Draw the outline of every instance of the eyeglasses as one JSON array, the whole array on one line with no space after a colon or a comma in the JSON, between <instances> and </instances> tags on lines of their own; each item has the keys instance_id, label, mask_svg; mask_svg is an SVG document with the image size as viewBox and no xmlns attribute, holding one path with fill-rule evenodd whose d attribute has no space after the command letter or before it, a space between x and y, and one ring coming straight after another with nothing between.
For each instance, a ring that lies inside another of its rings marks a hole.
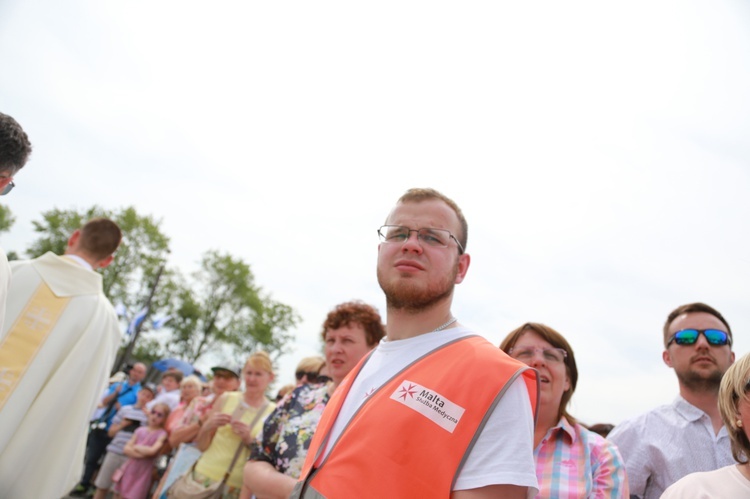
<instances>
[{"instance_id":1,"label":"eyeglasses","mask_svg":"<svg viewBox=\"0 0 750 499\"><path fill-rule=\"evenodd\" d=\"M306 376L308 382L312 382L313 383L317 381L318 375L317 373L313 372L297 371L295 374L297 381L303 380L301 379Z\"/></svg>"},{"instance_id":2,"label":"eyeglasses","mask_svg":"<svg viewBox=\"0 0 750 499\"><path fill-rule=\"evenodd\" d=\"M692 345L696 343L700 334L703 334L709 344L715 346L723 346L729 344L731 347L731 339L726 332L716 329L707 329L703 330L695 329L683 329L673 334L667 343L667 346L671 345L673 342L679 345Z\"/></svg>"},{"instance_id":3,"label":"eyeglasses","mask_svg":"<svg viewBox=\"0 0 750 499\"><path fill-rule=\"evenodd\" d=\"M411 232L416 232L418 240L425 245L435 247L448 247L451 239L455 241L458 247L460 254L463 254L464 250L461 244L451 232L445 229L429 228L411 229L405 226L393 225L383 225L378 231L381 242L388 243L404 243L409 239Z\"/></svg>"},{"instance_id":4,"label":"eyeglasses","mask_svg":"<svg viewBox=\"0 0 750 499\"><path fill-rule=\"evenodd\" d=\"M163 417L166 415L162 412L160 412L155 410L151 410L150 412L153 416L154 415L161 417Z\"/></svg>"},{"instance_id":5,"label":"eyeglasses","mask_svg":"<svg viewBox=\"0 0 750 499\"><path fill-rule=\"evenodd\" d=\"M531 362L536 352L540 352L545 361L553 363L563 363L568 354L563 348L554 348L550 347L546 348L538 347L511 347L509 353L512 357L525 363Z\"/></svg>"},{"instance_id":6,"label":"eyeglasses","mask_svg":"<svg viewBox=\"0 0 750 499\"><path fill-rule=\"evenodd\" d=\"M319 375L317 378L317 382L321 384L325 384L332 381L332 378L326 375Z\"/></svg>"},{"instance_id":7,"label":"eyeglasses","mask_svg":"<svg viewBox=\"0 0 750 499\"><path fill-rule=\"evenodd\" d=\"M12 191L15 186L15 183L11 180L0 192L0 196L2 196L6 195ZM4 180L1 177L0 180Z\"/></svg>"}]
</instances>

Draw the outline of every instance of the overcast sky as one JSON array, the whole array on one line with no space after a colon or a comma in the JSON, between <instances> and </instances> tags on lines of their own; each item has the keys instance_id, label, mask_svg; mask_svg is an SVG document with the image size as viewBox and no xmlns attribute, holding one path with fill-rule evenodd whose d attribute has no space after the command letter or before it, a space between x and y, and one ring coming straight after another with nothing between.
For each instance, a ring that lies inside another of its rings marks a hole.
<instances>
[{"instance_id":1,"label":"overcast sky","mask_svg":"<svg viewBox=\"0 0 750 499\"><path fill-rule=\"evenodd\" d=\"M6 251L22 251L33 238L31 224L44 209L101 206L113 209L134 205L140 213L156 215L172 242L171 263L188 272L207 248L227 251L250 263L260 286L303 315L294 350L280 365L280 382L290 382L298 358L319 351L319 326L335 304L358 297L386 311L375 273L377 230L397 198L410 186L437 187L463 208L470 225L468 251L473 256L467 279L455 289L454 314L496 344L511 330L527 321L545 322L565 335L575 350L580 376L571 412L585 422L617 422L674 399L677 379L661 360L661 328L669 311L684 302L705 301L723 312L735 332L737 355L750 351L750 235L747 224L750 205L750 8L745 0L565 3L477 2L213 2L113 2L6 0L0 6L0 109L22 123L35 149L8 202L18 221L0 242Z\"/></svg>"}]
</instances>

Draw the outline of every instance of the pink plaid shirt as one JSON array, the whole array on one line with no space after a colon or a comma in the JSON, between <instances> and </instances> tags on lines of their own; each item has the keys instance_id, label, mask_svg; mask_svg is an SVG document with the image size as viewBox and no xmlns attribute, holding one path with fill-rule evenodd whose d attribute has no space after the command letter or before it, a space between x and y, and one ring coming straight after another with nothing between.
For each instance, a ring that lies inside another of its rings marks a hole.
<instances>
[{"instance_id":1,"label":"pink plaid shirt","mask_svg":"<svg viewBox=\"0 0 750 499\"><path fill-rule=\"evenodd\" d=\"M563 416L558 425L550 429L535 450L536 472L539 484L539 492L537 498L621 498L628 499L629 493L624 463L615 445L595 433L589 431L578 424L573 425Z\"/></svg>"}]
</instances>

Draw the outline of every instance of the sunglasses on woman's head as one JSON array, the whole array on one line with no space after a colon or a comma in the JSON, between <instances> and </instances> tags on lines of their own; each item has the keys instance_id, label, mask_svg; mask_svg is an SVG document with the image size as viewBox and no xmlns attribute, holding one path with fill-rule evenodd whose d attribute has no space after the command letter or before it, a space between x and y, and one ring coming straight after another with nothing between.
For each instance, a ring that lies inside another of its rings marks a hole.
<instances>
[{"instance_id":1,"label":"sunglasses on woman's head","mask_svg":"<svg viewBox=\"0 0 750 499\"><path fill-rule=\"evenodd\" d=\"M309 382L316 382L318 375L317 373L313 372L297 371L295 374L296 379L299 381L305 376L307 376L308 383Z\"/></svg>"}]
</instances>

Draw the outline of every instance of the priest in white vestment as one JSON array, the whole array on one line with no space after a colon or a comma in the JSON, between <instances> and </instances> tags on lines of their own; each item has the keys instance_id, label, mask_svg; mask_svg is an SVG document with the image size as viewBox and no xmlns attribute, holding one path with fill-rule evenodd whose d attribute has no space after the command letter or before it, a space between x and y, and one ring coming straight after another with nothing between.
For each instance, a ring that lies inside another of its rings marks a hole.
<instances>
[{"instance_id":1,"label":"priest in white vestment","mask_svg":"<svg viewBox=\"0 0 750 499\"><path fill-rule=\"evenodd\" d=\"M0 496L17 499L60 498L75 484L81 472L88 422L109 377L121 336L115 311L102 292L102 278L94 269L106 267L113 259L112 254L121 240L120 230L113 221L95 218L71 236L65 256L48 253L34 260L11 262L12 278L7 304L5 323L0 336Z\"/></svg>"}]
</instances>

